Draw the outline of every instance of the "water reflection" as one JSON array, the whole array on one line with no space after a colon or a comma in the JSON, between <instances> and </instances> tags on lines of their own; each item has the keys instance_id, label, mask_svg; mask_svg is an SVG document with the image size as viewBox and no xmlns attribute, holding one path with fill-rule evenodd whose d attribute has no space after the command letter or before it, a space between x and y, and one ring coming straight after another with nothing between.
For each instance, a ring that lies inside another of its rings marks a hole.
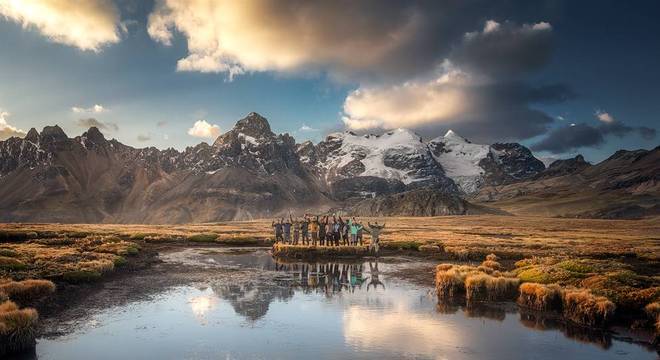
<instances>
[{"instance_id":1,"label":"water reflection","mask_svg":"<svg viewBox=\"0 0 660 360\"><path fill-rule=\"evenodd\" d=\"M156 298L102 311L93 319L99 326L82 328L70 336L39 340L37 354L42 359L129 358L133 359L285 358L441 358L458 359L491 358L523 359L532 354L538 359L571 358L587 359L654 358L652 351L608 337L599 337L526 313L517 314L512 304L491 304L439 303L430 289L389 277L398 264L371 261L310 263L300 262L276 262L261 251L243 251L232 253L203 253L203 262L211 256L217 263L232 267L229 277L210 278L201 286L183 286L165 291ZM583 346L583 340L598 346Z\"/></svg>"}]
</instances>

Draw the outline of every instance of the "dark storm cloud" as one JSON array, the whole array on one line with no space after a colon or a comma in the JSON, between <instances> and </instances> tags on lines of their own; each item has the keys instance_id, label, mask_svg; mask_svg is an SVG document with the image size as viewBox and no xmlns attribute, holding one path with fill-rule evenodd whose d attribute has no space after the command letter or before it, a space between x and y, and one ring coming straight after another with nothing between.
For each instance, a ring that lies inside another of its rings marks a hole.
<instances>
[{"instance_id":1,"label":"dark storm cloud","mask_svg":"<svg viewBox=\"0 0 660 360\"><path fill-rule=\"evenodd\" d=\"M476 31L465 34L462 42L452 51L450 58L467 70L488 75L499 78L506 78L517 77L539 69L547 63L553 51L553 36L551 24L544 22L533 24L526 24L519 26L511 22L499 23L493 20L488 20L481 31Z\"/></svg>"},{"instance_id":2,"label":"dark storm cloud","mask_svg":"<svg viewBox=\"0 0 660 360\"><path fill-rule=\"evenodd\" d=\"M577 149L583 147L596 147L605 142L605 137L611 135L619 137L623 137L637 130L642 138L650 140L656 137L656 130L648 127L631 127L619 121L614 121L610 123L604 123L597 126L593 126L586 124L578 124L574 126L566 126L558 128L550 132L546 137L536 144L532 146L532 149L538 151L548 151L554 153L561 153Z\"/></svg>"},{"instance_id":3,"label":"dark storm cloud","mask_svg":"<svg viewBox=\"0 0 660 360\"><path fill-rule=\"evenodd\" d=\"M76 120L76 125L83 128L97 127L98 129L105 130L118 131L119 129L118 125L114 123L108 122L104 122L100 121L95 118L85 118Z\"/></svg>"},{"instance_id":4,"label":"dark storm cloud","mask_svg":"<svg viewBox=\"0 0 660 360\"><path fill-rule=\"evenodd\" d=\"M530 148L535 151L548 151L557 154L573 150L582 147L600 146L604 141L604 137L600 130L590 125L581 123L573 126L566 126L560 127L550 132L547 137Z\"/></svg>"}]
</instances>

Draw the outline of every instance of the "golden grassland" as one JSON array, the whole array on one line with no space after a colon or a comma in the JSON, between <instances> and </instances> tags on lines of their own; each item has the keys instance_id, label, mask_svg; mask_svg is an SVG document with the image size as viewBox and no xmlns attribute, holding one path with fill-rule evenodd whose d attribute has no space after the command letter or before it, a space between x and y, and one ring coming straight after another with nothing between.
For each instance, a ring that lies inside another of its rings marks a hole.
<instances>
[{"instance_id":1,"label":"golden grassland","mask_svg":"<svg viewBox=\"0 0 660 360\"><path fill-rule=\"evenodd\" d=\"M660 218L641 220L608 220L574 219L486 215L482 216L452 216L427 218L415 217L380 218L360 218L364 224L371 221L387 222L385 231L381 238L381 246L385 249L405 249L435 252L442 250L462 260L482 260L488 254L493 253L504 259L518 259L535 256L561 255L569 251L572 255L582 257L604 258L616 256L635 256L660 260ZM271 219L233 222L175 225L62 224L0 224L0 244L7 233L26 234L33 236L53 235L57 238L66 237L70 238L84 237L90 234L118 236L132 241L139 240L156 243L196 242L243 245L259 245L272 241Z\"/></svg>"},{"instance_id":2,"label":"golden grassland","mask_svg":"<svg viewBox=\"0 0 660 360\"><path fill-rule=\"evenodd\" d=\"M440 264L436 272L436 289L440 298L463 296L470 302L517 300L520 305L530 309L559 312L573 322L589 326L602 326L614 316L629 312L646 313L660 332L660 275L660 218L630 221L501 216L449 216L428 218L361 218L364 224L376 220L387 223L379 243L384 254L416 254L433 259L479 261L480 265ZM140 254L146 248L168 246L218 245L225 246L269 246L273 244L272 219L215 223L174 225L68 224L0 224L0 279L4 278L4 290L0 290L0 302L9 301L30 305L30 299L45 296L52 291L46 283L20 283L44 278L59 283L78 283L98 280L130 262L142 261ZM369 256L368 247L336 247L286 246L278 244L273 247L274 254L286 258L333 257L354 257ZM30 327L36 320L36 312L27 308L15 308L10 304L5 307L19 320L2 322L0 336L7 336L11 329L28 329L14 332L29 335L15 338L29 339L17 344L29 343ZM365 233L365 243L369 245L370 237Z\"/></svg>"}]
</instances>

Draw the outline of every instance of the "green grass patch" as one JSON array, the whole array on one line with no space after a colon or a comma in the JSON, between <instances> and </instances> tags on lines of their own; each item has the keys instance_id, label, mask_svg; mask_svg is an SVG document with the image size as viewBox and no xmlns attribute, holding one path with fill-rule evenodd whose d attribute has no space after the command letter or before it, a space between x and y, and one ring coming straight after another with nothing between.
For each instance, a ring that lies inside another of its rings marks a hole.
<instances>
[{"instance_id":1,"label":"green grass patch","mask_svg":"<svg viewBox=\"0 0 660 360\"><path fill-rule=\"evenodd\" d=\"M200 233L202 234L197 234L191 235L187 237L187 240L192 242L205 243L215 242L218 238L218 234L212 233Z\"/></svg>"},{"instance_id":2,"label":"green grass patch","mask_svg":"<svg viewBox=\"0 0 660 360\"><path fill-rule=\"evenodd\" d=\"M26 264L19 260L12 257L0 256L0 269L9 270L23 270L27 268L28 267Z\"/></svg>"}]
</instances>

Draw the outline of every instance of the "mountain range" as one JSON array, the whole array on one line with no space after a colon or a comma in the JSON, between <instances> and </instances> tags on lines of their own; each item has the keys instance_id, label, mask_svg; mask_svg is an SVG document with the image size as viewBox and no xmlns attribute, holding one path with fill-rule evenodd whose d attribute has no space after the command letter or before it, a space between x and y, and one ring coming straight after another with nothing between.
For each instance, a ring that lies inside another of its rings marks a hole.
<instances>
[{"instance_id":1,"label":"mountain range","mask_svg":"<svg viewBox=\"0 0 660 360\"><path fill-rule=\"evenodd\" d=\"M474 144L450 130L443 136L426 141L411 130L397 129L378 135L359 135L351 132L333 133L317 144L310 142L297 143L291 135L273 133L267 120L257 113L250 113L211 145L202 143L184 150L147 148L137 149L107 138L94 126L80 136L69 138L59 126L47 126L40 132L32 128L24 138L13 137L0 142L0 222L169 223L201 222L281 216L289 213L343 211L363 215L404 215L425 216L486 213L619 218L632 218L657 215L660 207L659 166L660 149L628 151L621 150L599 164L589 164L581 157L555 161L547 167L524 146L516 143Z\"/></svg>"}]
</instances>

